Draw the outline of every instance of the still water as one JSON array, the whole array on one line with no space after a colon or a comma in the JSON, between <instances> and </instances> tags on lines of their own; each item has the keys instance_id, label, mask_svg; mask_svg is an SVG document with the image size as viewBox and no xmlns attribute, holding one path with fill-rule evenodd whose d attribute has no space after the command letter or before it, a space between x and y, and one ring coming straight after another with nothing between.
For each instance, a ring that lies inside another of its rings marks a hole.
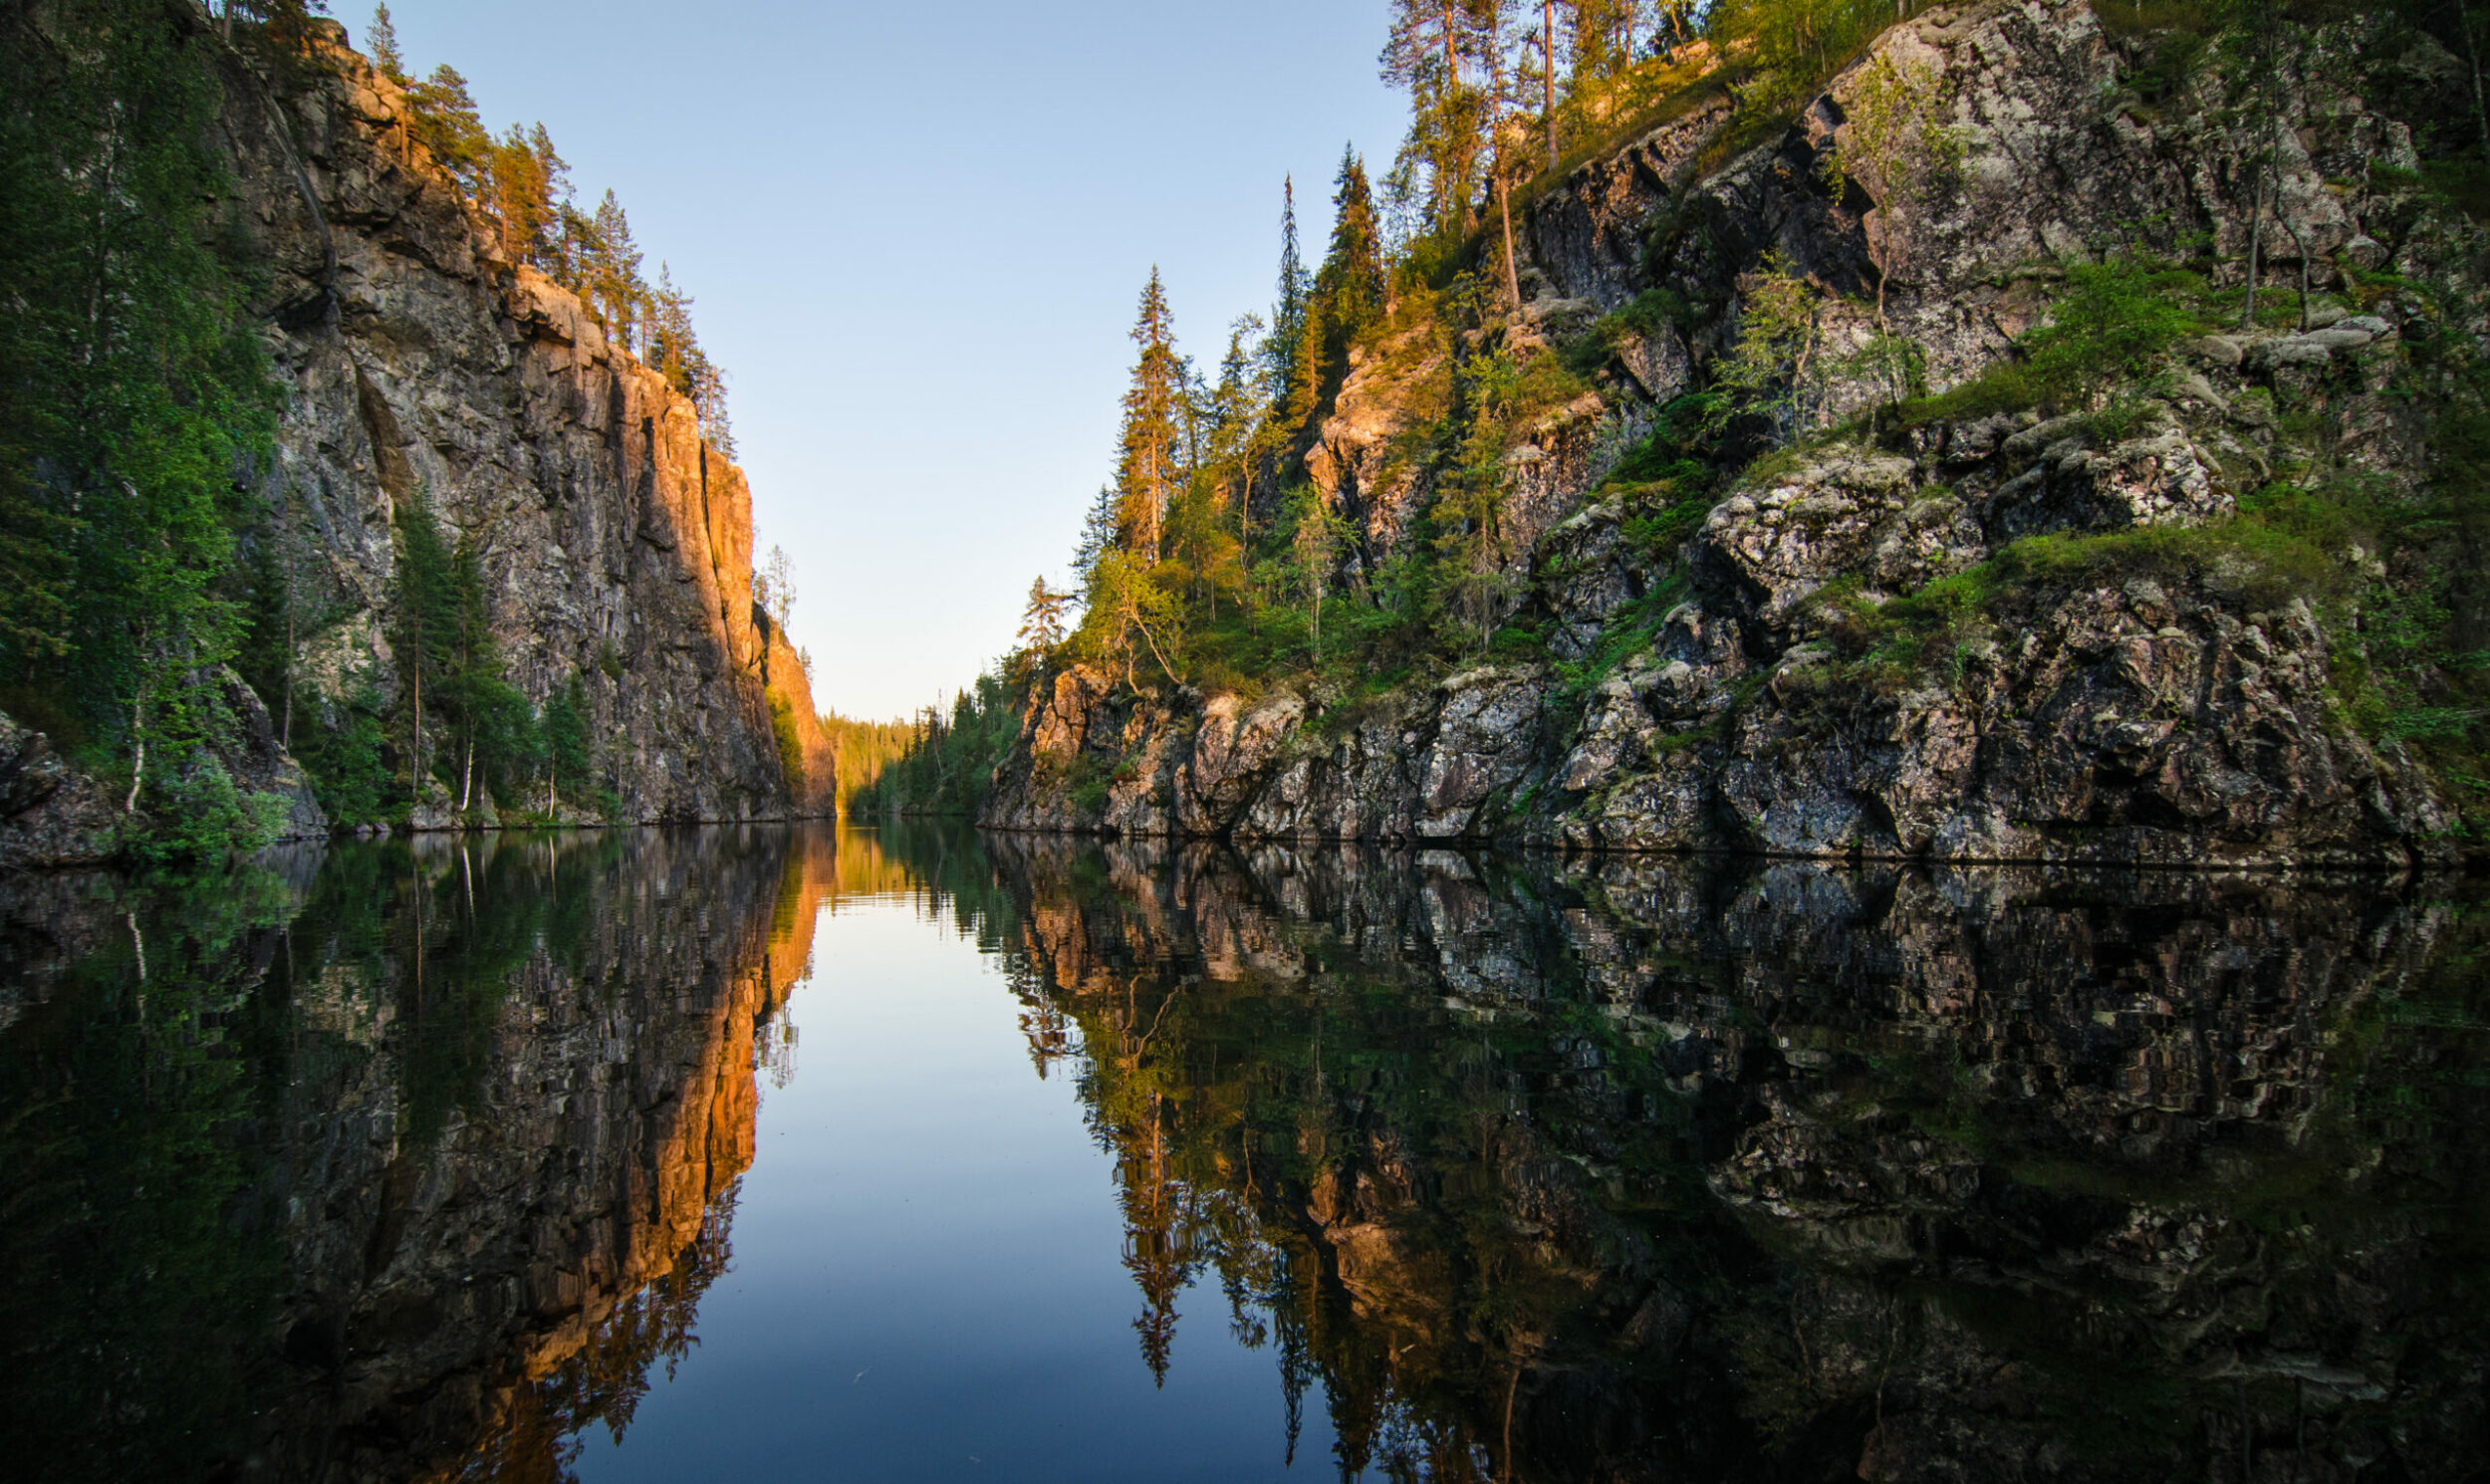
<instances>
[{"instance_id":1,"label":"still water","mask_svg":"<svg viewBox=\"0 0 2490 1484\"><path fill-rule=\"evenodd\" d=\"M2236 876L1113 847L942 830L817 827L346 845L186 887L68 875L0 882L0 1476L68 1480L2449 1480L2482 1478L2490 1451L2490 1001L2480 889L2464 881Z\"/></svg>"}]
</instances>

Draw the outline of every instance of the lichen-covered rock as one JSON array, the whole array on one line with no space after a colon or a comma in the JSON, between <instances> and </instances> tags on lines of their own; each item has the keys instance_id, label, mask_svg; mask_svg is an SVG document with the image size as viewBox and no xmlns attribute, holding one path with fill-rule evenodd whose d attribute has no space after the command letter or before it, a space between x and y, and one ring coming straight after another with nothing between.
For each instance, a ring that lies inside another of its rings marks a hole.
<instances>
[{"instance_id":1,"label":"lichen-covered rock","mask_svg":"<svg viewBox=\"0 0 2490 1484\"><path fill-rule=\"evenodd\" d=\"M1280 694L1250 706L1231 694L1220 694L1205 702L1189 756L1181 767L1177 783L1177 822L1186 836L1219 836L1232 828L1244 808L1265 781L1283 747L1295 733L1305 714L1305 703L1294 694Z\"/></svg>"},{"instance_id":2,"label":"lichen-covered rock","mask_svg":"<svg viewBox=\"0 0 2490 1484\"><path fill-rule=\"evenodd\" d=\"M2186 224L2235 276L2251 223L2227 182L2266 159L2293 231L2260 240L2269 272L2340 288L2342 267L2469 275L2480 245L2467 226L2424 225L2404 186L2361 161L2411 159L2410 131L2344 89L2364 23L2325 28L2289 83L2300 127L2279 143L2228 109L2208 75L2146 117L2125 82L2142 57L2072 0L1984 0L1936 8L1885 32L1870 53L1927 72L1963 159L1917 206L1908 253L1881 283L1874 200L1837 172L1859 71L1846 72L1779 136L1700 174L1729 112L1701 104L1559 182L1521 220L1523 302L1459 349L1532 355L1599 333L1612 358L1591 394L1536 415L1504 454L1505 525L1551 664L1423 680L1351 716L1306 715L1237 762L1240 714L1232 701L1096 699L1129 735L1097 759L1152 778L1188 746L1217 798L1121 815L1126 825L1254 840L1508 840L1604 851L1722 850L1942 859L2402 865L2452 857L2451 815L2430 778L2389 735L2350 724L2333 637L2248 552L2182 534L2217 525L2297 457L2277 409L2322 410L2330 461L2387 488L2417 489L2435 456L2406 400L2389 392L2419 301L2366 294L2360 314L2320 304L2301 326L2199 335L2161 374L2106 388L2064 417L1988 409L1897 426L1859 355L1886 331L1914 345L1929 385L1955 386L1997 367L2049 312L2069 260ZM1737 340L1740 297L1769 261L1816 289L1815 377L1789 410L1801 445L1758 462L1689 530L1675 473L1600 487L1618 452ZM1321 488L1362 520L1370 558L1399 550L1425 478L1381 477L1391 452L1441 415L1440 349L1406 329L1370 351L1345 386L1311 467Z\"/></svg>"}]
</instances>

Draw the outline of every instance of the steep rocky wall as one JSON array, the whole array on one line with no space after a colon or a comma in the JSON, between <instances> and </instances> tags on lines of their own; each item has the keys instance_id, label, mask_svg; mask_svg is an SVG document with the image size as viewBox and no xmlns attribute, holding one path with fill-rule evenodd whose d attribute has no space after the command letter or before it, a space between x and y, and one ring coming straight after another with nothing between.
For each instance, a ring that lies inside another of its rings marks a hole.
<instances>
[{"instance_id":1,"label":"steep rocky wall","mask_svg":"<svg viewBox=\"0 0 2490 1484\"><path fill-rule=\"evenodd\" d=\"M392 520L408 502L425 502L450 532L481 542L492 613L514 684L540 703L576 677L585 684L602 771L626 820L719 820L820 812L828 773L788 788L771 728L769 690L809 727L815 708L793 655L776 664L751 601L752 499L743 473L702 437L692 404L606 335L579 299L532 268L507 262L493 231L406 133L407 100L325 24L303 76L274 85L229 62L224 122L247 222L267 269L268 340L289 392L275 467L261 493L297 531L306 604L326 620L301 648L302 673L331 698L369 682L394 696L397 677L384 623L393 575Z\"/></svg>"},{"instance_id":2,"label":"steep rocky wall","mask_svg":"<svg viewBox=\"0 0 2490 1484\"><path fill-rule=\"evenodd\" d=\"M1841 438L1759 465L1681 542L1640 536L1630 494L1590 499L1623 445L1737 338L1743 280L1774 254L1819 290L1828 365L1875 331L1872 199L1826 178L1855 68L1780 135L1704 174L1697 167L1732 115L1704 104L1575 173L1530 210L1525 304L1496 335L1515 348L1551 343L1654 287L1687 312L1628 337L1588 404L1553 412L1507 460L1529 600L1556 662L1487 664L1356 706L1324 693L1136 698L1078 668L1042 683L983 820L992 827L1273 839L1520 840L1606 850L1733 849L1796 855L2397 866L2453 856L2449 810L2399 743L2353 730L2336 696L2334 643L2303 595L2211 571L2038 581L2002 612L1993 635L1913 672L1846 659L1826 588L1874 604L1985 561L2026 535L2191 527L2225 518L2277 465L2279 407L2328 420L2341 462L2393 487L2427 476L2426 430L2386 391L2414 307L2395 299L2298 331L2262 329L2200 340L2123 431L2025 412L1939 420L1901 439ZM2248 133L2209 74L2147 110L2129 83L2135 66L2082 3L2006 0L1933 10L1888 32L1869 53L1928 70L1965 152L1958 180L1926 207L1885 308L1941 388L1995 365L2045 312L2062 261L2135 242L2213 244L2216 282L2244 273L2246 218L2236 181L2266 132ZM2262 244L2272 281L2341 288L2344 268L2444 271L2465 245L2414 205L2410 130L2354 95L2359 27L2325 34L2285 78L2300 128L2281 131L2278 192L2295 232ZM1355 369L1309 469L1386 552L1426 492L1390 450L1427 416L1427 346L1385 343ZM1809 415L1828 426L1869 393L1835 376Z\"/></svg>"}]
</instances>

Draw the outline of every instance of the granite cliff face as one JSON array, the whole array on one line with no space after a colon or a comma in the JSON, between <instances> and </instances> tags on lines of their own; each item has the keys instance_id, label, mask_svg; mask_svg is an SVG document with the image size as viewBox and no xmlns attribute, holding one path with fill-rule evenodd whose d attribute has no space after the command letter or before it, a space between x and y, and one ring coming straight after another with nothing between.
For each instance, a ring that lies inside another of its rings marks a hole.
<instances>
[{"instance_id":1,"label":"granite cliff face","mask_svg":"<svg viewBox=\"0 0 2490 1484\"><path fill-rule=\"evenodd\" d=\"M1514 577L1551 659L1487 664L1350 706L1327 694L1134 696L1080 668L1045 679L983 819L991 827L1281 840L1509 840L1608 850L1719 849L1927 859L2398 865L2453 858L2452 813L2431 777L2390 734L2351 725L2342 703L2345 649L2300 591L2215 560L2185 571L2039 573L1997 601L1984 631L1895 664L1859 637L1859 615L1995 558L2023 536L2188 531L2222 519L2291 456L2280 424L2323 427L2334 466L2392 490L2417 488L2434 468L2428 427L2387 389L2409 338L2441 334L2417 299L2372 295L2369 309L2198 340L2121 420L1975 412L1807 440L1796 454L1765 459L1690 522L1600 482L1741 334L1743 295L1767 261L1785 263L1819 292L1822 364L1835 365L1877 332L1874 200L1824 169L1865 67L1926 68L1963 163L1910 227L1911 255L1883 288L1891 330L1920 348L1930 385L1960 385L2012 357L2014 336L2044 321L2065 267L2127 245L2209 244L2215 282L2240 282L2250 224L2239 182L2257 149L2275 148L2285 234L2268 224L2260 248L2270 280L2343 291L2349 272L2466 273L2478 231L2420 204L2410 130L2353 91L2391 72L2408 101L2452 76L2426 46L2397 63L2366 55L2360 23L2322 32L2285 70L2291 128L2272 146L2224 108L2218 76L2143 102L2148 52L2109 36L2086 4L2017 0L1938 8L1891 30L1783 133L1714 164L1735 119L1725 100L1701 102L1539 197L1525 222L1524 306L1488 337L1512 348L1559 343L1654 291L1673 311L1629 316L1596 393L1546 415L1506 460ZM1400 542L1428 490L1393 441L1435 413L1419 389L1448 348L1384 343L1357 364L1308 469L1379 556ZM1872 388L1834 374L1805 414L1824 429L1871 405Z\"/></svg>"},{"instance_id":2,"label":"granite cliff face","mask_svg":"<svg viewBox=\"0 0 2490 1484\"><path fill-rule=\"evenodd\" d=\"M575 676L585 681L609 784L629 821L765 818L826 811L829 777L784 778L771 723L769 694L781 696L817 760L826 760L804 674L788 653L776 661L752 600L752 500L743 473L703 439L692 404L606 335L578 298L534 269L505 260L496 234L408 136L406 97L329 29L299 85L273 91L257 79L230 77L225 118L248 221L268 268L269 343L292 393L266 498L295 501L294 520L312 554L309 604L331 619L303 648L303 669L334 697L367 678L388 693L396 681L385 627L394 513L407 501L425 501L448 529L478 539L511 681L540 703Z\"/></svg>"},{"instance_id":3,"label":"granite cliff face","mask_svg":"<svg viewBox=\"0 0 2490 1484\"><path fill-rule=\"evenodd\" d=\"M407 97L320 22L305 56L270 74L257 56L221 47L219 139L238 198L219 209L249 245L265 339L285 392L274 460L249 493L268 507L269 566L286 569L303 625L295 655L296 705L317 716L371 693L394 709L406 705L390 637L396 516L411 504L429 508L449 538L480 548L490 617L513 684L538 706L578 681L589 709L596 783L620 823L825 816L834 808L834 763L797 656L752 601L752 500L743 473L703 437L692 403L606 334L576 295L504 253L499 232L409 135ZM0 737L9 785L0 827L0 866L96 863L112 854L120 821L109 800L67 778L38 737ZM287 839L325 836L329 823L269 724L279 697L234 697L243 736L222 761L241 786L290 799ZM582 800L551 798L538 783L532 797L496 801L579 824L596 820ZM410 813L416 830L463 826L437 786Z\"/></svg>"}]
</instances>

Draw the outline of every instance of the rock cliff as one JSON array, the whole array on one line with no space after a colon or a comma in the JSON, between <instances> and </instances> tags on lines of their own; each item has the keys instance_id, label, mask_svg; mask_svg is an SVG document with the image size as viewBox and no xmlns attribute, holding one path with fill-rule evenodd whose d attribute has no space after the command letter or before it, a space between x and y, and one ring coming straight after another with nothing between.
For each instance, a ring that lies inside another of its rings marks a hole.
<instances>
[{"instance_id":1,"label":"rock cliff","mask_svg":"<svg viewBox=\"0 0 2490 1484\"><path fill-rule=\"evenodd\" d=\"M273 72L260 54L217 48L222 97L218 134L234 195L221 214L248 241L264 335L285 393L274 458L246 493L266 506L270 565L285 567L303 629L295 656L297 706L330 716L363 693L403 704L390 628L397 515L412 503L429 508L449 538L479 548L491 619L513 684L537 705L579 681L589 710L597 783L621 823L827 815L834 767L801 664L753 604L751 495L743 473L703 436L691 402L608 335L578 296L504 253L499 232L411 135L407 96L347 46L342 27L315 22L308 55ZM0 834L0 865L99 861L112 849L110 812L84 807L77 790L49 789L50 807L17 808L16 786ZM290 796L289 838L327 833L309 788L259 725L227 764L243 786ZM497 801L585 823L582 801L546 797ZM414 828L453 828L458 822L440 798L415 803ZM31 766L37 743L0 740ZM264 721L275 696L243 703Z\"/></svg>"},{"instance_id":2,"label":"rock cliff","mask_svg":"<svg viewBox=\"0 0 2490 1484\"><path fill-rule=\"evenodd\" d=\"M384 619L393 567L391 521L404 501L426 501L448 529L481 542L493 616L515 684L539 703L575 677L585 682L607 781L627 821L759 818L820 811L828 777L785 778L770 717L773 692L796 721L813 762L826 761L805 676L789 654L775 662L752 600L752 499L743 473L702 437L692 403L606 335L581 300L534 269L505 260L497 234L408 135L408 101L327 26L299 82L278 88L229 68L225 120L245 216L268 270L269 342L291 394L266 499L294 502L292 522L315 557L303 577L328 624L303 650L302 667L332 697L367 678L389 692L395 679Z\"/></svg>"},{"instance_id":3,"label":"rock cliff","mask_svg":"<svg viewBox=\"0 0 2490 1484\"><path fill-rule=\"evenodd\" d=\"M982 820L995 828L1272 839L1511 840L1607 851L1708 849L1934 859L2401 865L2456 856L2451 805L2392 729L2353 724L2344 702L2362 663L2295 585L2212 541L2185 545L2300 454L2291 429L2319 428L2329 466L2387 489L2418 489L2436 466L2428 427L2388 388L2408 347L2441 332L2419 299L2387 293L2320 306L2301 324L2204 337L2113 419L1946 407L1904 428L1866 416L1875 396L1852 371L1822 376L1801 422L1817 430L1693 509L1670 509L1664 485L1608 478L1737 342L1758 270L1784 264L1821 296L1815 355L1853 367L1883 326L1917 347L1930 386L1963 386L2015 358L2015 337L2046 320L2068 269L2129 245L2198 256L2216 285L2242 283L2252 223L2237 181L2270 148L2288 236L2266 223L2259 246L2268 277L2346 296L2376 273L2464 274L2479 230L2419 204L2411 130L2390 113L2452 77L2427 45L2393 63L2356 21L2316 34L2282 78L2295 128L2269 133L2226 105L2217 73L2153 82L2149 46L2115 36L2078 0L1994 0L1935 9L1890 30L1784 130L1739 150L1736 114L1717 91L1540 193L1524 220L1524 305L1488 336L1511 348L1556 344L1607 324L1613 353L1594 393L1544 415L1506 459L1512 575L1547 655L1498 659L1354 702L1319 686L1256 695L1133 694L1083 668L1044 677ZM1316 484L1364 530L1368 561L1397 550L1429 491L1398 447L1436 410L1424 388L1452 349L1409 330L1362 356L1307 463ZM1886 64L1927 76L1963 163L1924 208L1878 312L1875 201L1828 163L1866 69ZM1893 636L1890 604L2011 557L2020 538L2130 536L2125 558L2023 571L1979 594L1982 621Z\"/></svg>"}]
</instances>

